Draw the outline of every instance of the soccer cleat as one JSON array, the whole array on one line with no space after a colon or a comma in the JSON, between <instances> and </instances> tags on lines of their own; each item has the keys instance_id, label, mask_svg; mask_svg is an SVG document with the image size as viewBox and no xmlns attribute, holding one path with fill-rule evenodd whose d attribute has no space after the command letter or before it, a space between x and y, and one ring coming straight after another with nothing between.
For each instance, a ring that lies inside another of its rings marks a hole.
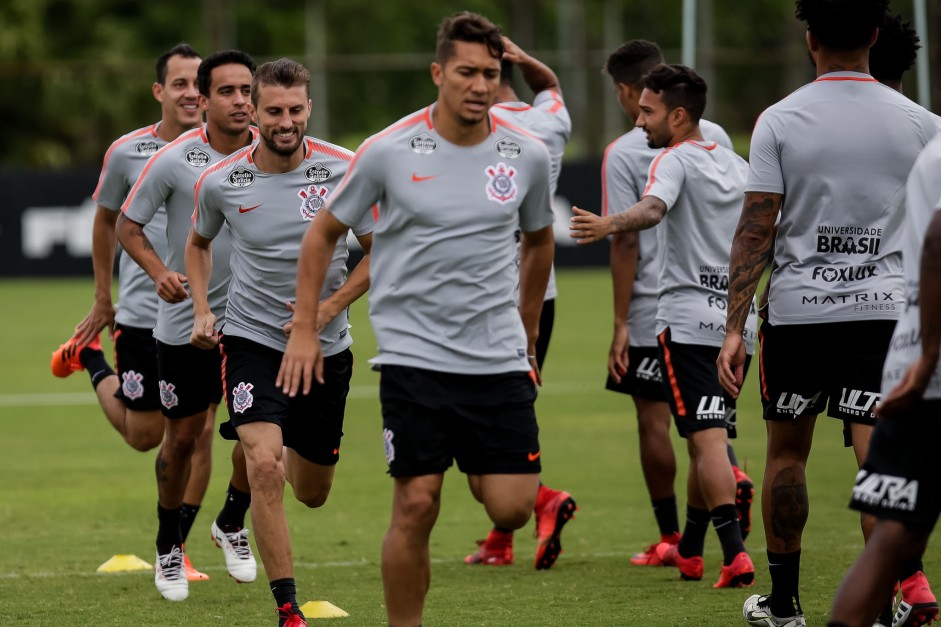
<instances>
[{"instance_id":1,"label":"soccer cleat","mask_svg":"<svg viewBox=\"0 0 941 627\"><path fill-rule=\"evenodd\" d=\"M746 552L740 552L729 566L722 565L720 576L718 580L713 586L713 588L733 588L750 587L754 582L754 567L752 561Z\"/></svg>"},{"instance_id":2,"label":"soccer cleat","mask_svg":"<svg viewBox=\"0 0 941 627\"><path fill-rule=\"evenodd\" d=\"M736 485L735 505L738 513L738 517L742 539L744 541L750 533L751 527L751 507L754 496L754 484L750 477L736 466L732 466L733 472L735 477Z\"/></svg>"},{"instance_id":3,"label":"soccer cleat","mask_svg":"<svg viewBox=\"0 0 941 627\"><path fill-rule=\"evenodd\" d=\"M755 627L806 627L806 622L802 613L798 610L795 615L787 617L778 617L772 614L770 608L769 603L770 595L758 595L756 594L749 597L745 602L743 608L743 615L746 621L751 625Z\"/></svg>"},{"instance_id":4,"label":"soccer cleat","mask_svg":"<svg viewBox=\"0 0 941 627\"><path fill-rule=\"evenodd\" d=\"M918 627L932 623L939 617L939 604L931 589L923 571L918 571L901 583L901 600L898 605L892 623L892 627Z\"/></svg>"},{"instance_id":5,"label":"soccer cleat","mask_svg":"<svg viewBox=\"0 0 941 627\"><path fill-rule=\"evenodd\" d=\"M223 532L213 520L211 527L211 537L216 546L222 549L225 559L228 573L237 583L250 583L255 580L257 567L248 539L249 531L246 527L231 533Z\"/></svg>"},{"instance_id":6,"label":"soccer cleat","mask_svg":"<svg viewBox=\"0 0 941 627\"><path fill-rule=\"evenodd\" d=\"M679 568L682 580L697 581L702 579L704 571L704 564L702 556L695 556L687 558L679 554L677 545L664 542L658 544L655 550L658 557L665 566L673 566Z\"/></svg>"},{"instance_id":7,"label":"soccer cleat","mask_svg":"<svg viewBox=\"0 0 941 627\"><path fill-rule=\"evenodd\" d=\"M183 569L183 552L181 547L173 546L170 552L162 555L158 553L155 565L155 583L158 590L164 598L173 601L181 601L186 599L188 595L188 582Z\"/></svg>"},{"instance_id":8,"label":"soccer cleat","mask_svg":"<svg viewBox=\"0 0 941 627\"><path fill-rule=\"evenodd\" d=\"M478 550L464 558L465 564L478 564L499 566L512 565L514 560L513 553L513 534L492 529L485 540L477 540Z\"/></svg>"},{"instance_id":9,"label":"soccer cleat","mask_svg":"<svg viewBox=\"0 0 941 627\"><path fill-rule=\"evenodd\" d=\"M197 570L192 564L188 555L185 551L185 547L183 547L184 555L184 571L188 581L205 581L210 579L210 576Z\"/></svg>"},{"instance_id":10,"label":"soccer cleat","mask_svg":"<svg viewBox=\"0 0 941 627\"><path fill-rule=\"evenodd\" d=\"M635 565L642 566L665 566L657 555L656 548L660 543L665 543L674 545L678 543L681 536L679 532L675 532L667 536L661 534L660 541L649 546L643 551L632 555L630 562Z\"/></svg>"},{"instance_id":11,"label":"soccer cleat","mask_svg":"<svg viewBox=\"0 0 941 627\"><path fill-rule=\"evenodd\" d=\"M276 609L279 619L279 627L307 627L307 623L303 614L295 612L291 604L286 602L284 605Z\"/></svg>"},{"instance_id":12,"label":"soccer cleat","mask_svg":"<svg viewBox=\"0 0 941 627\"><path fill-rule=\"evenodd\" d=\"M536 528L538 543L534 562L536 570L542 570L551 568L562 551L561 542L561 532L566 523L574 517L574 513L578 509L575 501L568 492L552 490L541 485L539 490L551 495L540 504L539 498L534 509L536 518Z\"/></svg>"},{"instance_id":13,"label":"soccer cleat","mask_svg":"<svg viewBox=\"0 0 941 627\"><path fill-rule=\"evenodd\" d=\"M93 341L85 346L78 345L74 337L58 347L52 354L50 366L52 372L56 377L65 378L69 376L73 373L85 369L79 358L81 350L86 347L98 350L101 350L101 345L100 338L96 337Z\"/></svg>"}]
</instances>

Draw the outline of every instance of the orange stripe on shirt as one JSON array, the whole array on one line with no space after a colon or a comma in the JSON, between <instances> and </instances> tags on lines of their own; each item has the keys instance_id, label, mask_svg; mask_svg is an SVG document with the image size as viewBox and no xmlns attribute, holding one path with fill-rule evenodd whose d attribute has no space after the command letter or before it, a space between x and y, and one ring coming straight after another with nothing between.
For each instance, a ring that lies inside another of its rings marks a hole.
<instances>
[{"instance_id":1,"label":"orange stripe on shirt","mask_svg":"<svg viewBox=\"0 0 941 627\"><path fill-rule=\"evenodd\" d=\"M140 185L147 175L150 169L157 160L166 154L167 149L182 141L187 141L193 137L198 135L202 135L202 128L189 131L182 134L175 140L166 145L155 153L148 161L121 207L121 211L125 212L139 189Z\"/></svg>"},{"instance_id":2,"label":"orange stripe on shirt","mask_svg":"<svg viewBox=\"0 0 941 627\"><path fill-rule=\"evenodd\" d=\"M657 337L664 352L664 359L671 390L676 404L677 412L678 416L686 416L686 409L679 389L677 380L671 358L671 354L666 342L666 335L670 329L666 329Z\"/></svg>"},{"instance_id":3,"label":"orange stripe on shirt","mask_svg":"<svg viewBox=\"0 0 941 627\"><path fill-rule=\"evenodd\" d=\"M245 159L252 163L251 154L256 146L252 145L241 149L232 155L211 166L201 174L194 187L194 211L191 218L192 225L196 222L199 205L198 199L199 191L204 179L208 175L240 160Z\"/></svg>"},{"instance_id":4,"label":"orange stripe on shirt","mask_svg":"<svg viewBox=\"0 0 941 627\"><path fill-rule=\"evenodd\" d=\"M655 181L655 173L660 161L672 148L665 148L654 160L651 167L647 184L641 196L642 197L646 195Z\"/></svg>"},{"instance_id":5,"label":"orange stripe on shirt","mask_svg":"<svg viewBox=\"0 0 941 627\"><path fill-rule=\"evenodd\" d=\"M836 81L845 81L868 82L878 82L875 78L871 77L850 77L842 76L840 77L822 77L818 78L813 82Z\"/></svg>"},{"instance_id":6,"label":"orange stripe on shirt","mask_svg":"<svg viewBox=\"0 0 941 627\"><path fill-rule=\"evenodd\" d=\"M107 169L110 158L115 148L133 139L149 134L156 138L157 135L157 122L149 127L143 128L116 140L109 148L104 157L100 176L92 197L97 204L100 190L103 183L104 175Z\"/></svg>"}]
</instances>

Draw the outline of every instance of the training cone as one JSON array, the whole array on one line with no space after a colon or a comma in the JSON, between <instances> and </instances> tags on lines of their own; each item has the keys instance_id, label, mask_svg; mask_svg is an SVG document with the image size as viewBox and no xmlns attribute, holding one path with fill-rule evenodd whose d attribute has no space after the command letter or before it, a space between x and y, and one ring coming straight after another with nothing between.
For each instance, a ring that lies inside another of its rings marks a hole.
<instances>
[{"instance_id":1,"label":"training cone","mask_svg":"<svg viewBox=\"0 0 941 627\"><path fill-rule=\"evenodd\" d=\"M153 564L145 561L135 555L118 554L113 556L97 568L97 573L114 573L153 570Z\"/></svg>"},{"instance_id":2,"label":"training cone","mask_svg":"<svg viewBox=\"0 0 941 627\"><path fill-rule=\"evenodd\" d=\"M327 601L310 601L300 606L301 610L307 618L337 618L346 617L350 616L347 612Z\"/></svg>"}]
</instances>

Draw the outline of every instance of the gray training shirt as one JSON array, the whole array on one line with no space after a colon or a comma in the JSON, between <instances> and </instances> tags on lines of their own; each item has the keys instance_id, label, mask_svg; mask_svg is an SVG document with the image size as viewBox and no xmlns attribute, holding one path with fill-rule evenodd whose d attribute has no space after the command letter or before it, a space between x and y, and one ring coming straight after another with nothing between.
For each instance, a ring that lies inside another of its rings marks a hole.
<instances>
[{"instance_id":1,"label":"gray training shirt","mask_svg":"<svg viewBox=\"0 0 941 627\"><path fill-rule=\"evenodd\" d=\"M227 223L232 235L231 272L224 334L242 337L282 352L287 340L282 328L293 317L285 303L294 301L297 282L297 264L302 240L310 222L329 199L346 172L354 154L347 149L309 137L304 137L305 157L297 168L288 173L269 173L259 170L252 159L257 146L245 148L206 171L196 185L197 208L194 229L201 237L214 238ZM324 356L337 354L352 345L347 312L345 309L319 333ZM345 236L339 238L320 296L324 301L345 283L348 249ZM371 232L374 221L371 211L354 231L358 236Z\"/></svg>"},{"instance_id":2,"label":"gray training shirt","mask_svg":"<svg viewBox=\"0 0 941 627\"><path fill-rule=\"evenodd\" d=\"M483 374L530 370L525 333L513 295L519 277L514 261L516 228L529 232L549 226L553 219L549 201L549 157L543 143L491 112L489 137L475 146L458 146L442 138L432 126L433 105L407 117L367 140L358 150L348 173L326 207L342 224L359 225L377 201L383 201L374 233L370 269L370 316L379 346L378 362L452 373Z\"/></svg>"},{"instance_id":3,"label":"gray training shirt","mask_svg":"<svg viewBox=\"0 0 941 627\"><path fill-rule=\"evenodd\" d=\"M746 191L783 194L769 293L769 321L773 324L809 324L898 318L904 305L900 232L906 179L919 152L938 131L930 112L864 73L835 71L824 75L767 109L759 118L751 140L750 169Z\"/></svg>"},{"instance_id":4,"label":"gray training shirt","mask_svg":"<svg viewBox=\"0 0 941 627\"><path fill-rule=\"evenodd\" d=\"M227 157L212 149L204 126L185 133L162 149L150 160L122 208L128 218L143 225L149 223L160 205L165 204L168 218L167 235L169 250L165 263L169 269L185 275L185 248L193 217L195 184L209 165L221 161ZM213 242L212 249L213 267L209 290L209 303L213 313L217 318L217 330L224 322L226 296L231 275L229 264L231 241L228 229L224 228ZM193 308L191 299L187 299L174 305L160 299L157 324L154 335L161 342L171 345L183 345L189 343L193 325Z\"/></svg>"},{"instance_id":5,"label":"gray training shirt","mask_svg":"<svg viewBox=\"0 0 941 627\"><path fill-rule=\"evenodd\" d=\"M713 142L688 140L665 150L651 162L645 196L655 196L663 201L668 209L661 223L663 241L656 329L658 335L669 326L672 339L678 343L721 347L726 335L728 268L733 237L741 213L742 199L748 168L747 163L732 151ZM756 337L756 312L753 304L743 334L747 354L753 354Z\"/></svg>"},{"instance_id":6,"label":"gray training shirt","mask_svg":"<svg viewBox=\"0 0 941 627\"><path fill-rule=\"evenodd\" d=\"M160 122L128 133L114 141L105 155L99 180L93 198L98 205L113 212L118 212L149 158L168 142L157 135ZM129 255L119 253L118 300L119 306L115 319L118 324L151 330L155 327L157 319L158 297L153 283L148 275ZM165 259L167 255L166 225L167 221L166 214L161 204L144 231L160 258Z\"/></svg>"},{"instance_id":7,"label":"gray training shirt","mask_svg":"<svg viewBox=\"0 0 941 627\"><path fill-rule=\"evenodd\" d=\"M650 163L663 150L648 147L645 131L638 126L614 141L607 147L602 165L602 216L613 215L624 212L639 201L646 186ZM656 347L656 317L659 277L662 260L660 255L665 243L660 241L663 230L661 225L638 232L639 246L637 267L628 316L629 344L634 347ZM706 120L700 120L700 130L706 140L715 142L731 150L732 142L722 126Z\"/></svg>"}]
</instances>

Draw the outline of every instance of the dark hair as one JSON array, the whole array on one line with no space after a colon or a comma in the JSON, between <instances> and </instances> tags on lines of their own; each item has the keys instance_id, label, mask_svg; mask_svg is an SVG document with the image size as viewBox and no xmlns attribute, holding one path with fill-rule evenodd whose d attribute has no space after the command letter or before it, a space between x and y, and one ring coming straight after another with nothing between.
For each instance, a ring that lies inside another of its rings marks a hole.
<instances>
[{"instance_id":1,"label":"dark hair","mask_svg":"<svg viewBox=\"0 0 941 627\"><path fill-rule=\"evenodd\" d=\"M257 70L253 78L251 98L253 105L257 107L258 99L258 86L263 85L267 86L272 85L288 88L303 85L309 97L310 89L310 72L302 65L290 58L281 58L274 61L264 63Z\"/></svg>"},{"instance_id":2,"label":"dark hair","mask_svg":"<svg viewBox=\"0 0 941 627\"><path fill-rule=\"evenodd\" d=\"M466 11L451 15L442 21L437 34L436 61L443 66L453 54L455 41L485 44L493 58L502 59L504 48L500 28L481 15Z\"/></svg>"},{"instance_id":3,"label":"dark hair","mask_svg":"<svg viewBox=\"0 0 941 627\"><path fill-rule=\"evenodd\" d=\"M643 76L656 66L664 62L664 58L657 44L646 40L639 39L627 42L610 54L603 69L615 82L637 87L641 87Z\"/></svg>"},{"instance_id":4,"label":"dark hair","mask_svg":"<svg viewBox=\"0 0 941 627\"><path fill-rule=\"evenodd\" d=\"M199 53L187 43L182 42L160 55L155 64L156 76L156 82L163 85L166 81L168 61L174 56L179 56L185 58L200 58Z\"/></svg>"},{"instance_id":5,"label":"dark hair","mask_svg":"<svg viewBox=\"0 0 941 627\"><path fill-rule=\"evenodd\" d=\"M206 97L210 96L211 78L212 70L220 66L228 64L239 64L243 65L249 69L253 75L256 68L255 63L251 56L241 51L235 50L225 50L216 52L208 56L201 62L197 71L197 87L200 94Z\"/></svg>"},{"instance_id":6,"label":"dark hair","mask_svg":"<svg viewBox=\"0 0 941 627\"><path fill-rule=\"evenodd\" d=\"M501 84L507 85L513 88L514 76L514 64L510 61L506 59L501 59L500 78Z\"/></svg>"},{"instance_id":7,"label":"dark hair","mask_svg":"<svg viewBox=\"0 0 941 627\"><path fill-rule=\"evenodd\" d=\"M644 87L660 95L670 111L680 107L684 108L693 122L698 123L705 108L707 87L705 82L693 69L677 64L660 64L644 76Z\"/></svg>"},{"instance_id":8,"label":"dark hair","mask_svg":"<svg viewBox=\"0 0 941 627\"><path fill-rule=\"evenodd\" d=\"M827 48L838 50L852 50L867 46L874 30L881 26L887 13L889 0L796 0L796 17L807 23L808 30Z\"/></svg>"},{"instance_id":9,"label":"dark hair","mask_svg":"<svg viewBox=\"0 0 941 627\"><path fill-rule=\"evenodd\" d=\"M911 22L903 22L900 15L887 15L884 23L880 28L878 38L870 50L869 63L871 75L879 81L900 81L903 74L913 66L917 57L917 51L921 48L919 38L915 30L911 27Z\"/></svg>"}]
</instances>

